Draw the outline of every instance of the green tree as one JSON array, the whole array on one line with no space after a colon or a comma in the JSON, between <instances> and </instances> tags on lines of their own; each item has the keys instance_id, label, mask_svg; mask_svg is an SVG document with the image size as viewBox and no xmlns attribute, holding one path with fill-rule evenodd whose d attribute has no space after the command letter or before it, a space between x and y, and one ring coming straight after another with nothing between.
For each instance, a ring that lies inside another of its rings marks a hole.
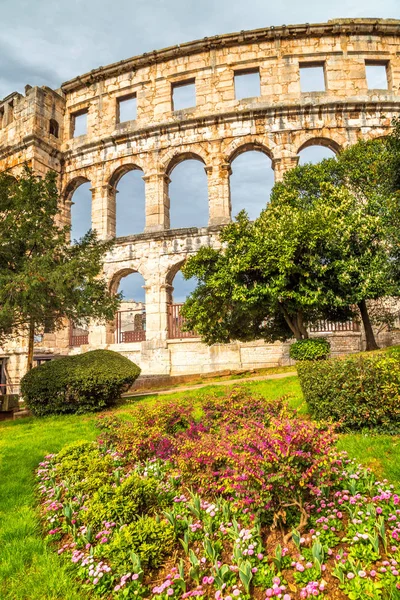
<instances>
[{"instance_id":1,"label":"green tree","mask_svg":"<svg viewBox=\"0 0 400 600\"><path fill-rule=\"evenodd\" d=\"M236 222L226 227L221 233L222 249L220 253L206 248L188 261L183 271L186 277L196 276L200 283L184 305L183 312L189 328L195 329L207 343L237 339L243 340L263 337L268 340L287 339L293 335L298 339L307 338L307 328L321 318L340 320L355 314L355 305L359 308L366 335L368 350L377 347L367 308L367 300L399 295L398 263L396 257L400 230L392 225L398 218L398 196L394 191L394 169L396 154L385 139L359 143L342 153L338 158L298 167L286 173L283 182L274 185L270 203L253 224L242 213Z\"/></svg>"},{"instance_id":2,"label":"green tree","mask_svg":"<svg viewBox=\"0 0 400 600\"><path fill-rule=\"evenodd\" d=\"M185 277L196 277L200 283L183 306L183 312L188 328L196 330L207 343L224 342L235 339L244 341L262 337L268 341L286 340L294 336L298 340L308 338L308 327L321 319L341 320L349 317L351 312L331 287L332 266L326 259L326 241L345 203L339 196L345 195L346 191L324 182L324 193L312 203L296 206L288 202L271 202L254 223L250 222L245 212L240 213L236 222L225 227L221 233L222 251L204 248L188 260L183 270Z\"/></svg>"},{"instance_id":3,"label":"green tree","mask_svg":"<svg viewBox=\"0 0 400 600\"><path fill-rule=\"evenodd\" d=\"M3 342L11 337L23 334L28 334L28 369L32 368L33 358L34 334L37 329L51 331L64 327L66 319L78 323L88 318L103 320L112 320L121 298L111 294L102 275L102 266L105 253L112 247L112 242L98 241L95 232L90 231L79 241L71 245L69 239L70 227L60 227L57 223L59 212L59 199L55 173L49 172L42 178L35 175L30 168L25 167L22 176L16 179L7 174L0 174L0 340Z\"/></svg>"}]
</instances>

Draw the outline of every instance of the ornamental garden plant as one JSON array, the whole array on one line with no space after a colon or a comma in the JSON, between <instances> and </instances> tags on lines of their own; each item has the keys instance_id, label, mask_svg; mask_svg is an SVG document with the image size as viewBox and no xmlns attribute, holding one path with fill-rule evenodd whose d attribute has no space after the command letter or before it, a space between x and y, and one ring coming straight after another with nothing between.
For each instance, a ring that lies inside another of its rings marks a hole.
<instances>
[{"instance_id":1,"label":"ornamental garden plant","mask_svg":"<svg viewBox=\"0 0 400 600\"><path fill-rule=\"evenodd\" d=\"M267 402L241 390L224 397L209 396L201 406L190 400L169 402L159 406L137 406L134 422L113 416L98 416L100 435L96 442L78 442L44 458L37 471L41 511L47 536L89 597L116 598L211 598L219 600L280 598L286 600L302 598L400 599L400 497L387 481L377 481L371 473L335 449L336 435L333 427L306 420L287 407L285 399Z\"/></svg>"}]
</instances>

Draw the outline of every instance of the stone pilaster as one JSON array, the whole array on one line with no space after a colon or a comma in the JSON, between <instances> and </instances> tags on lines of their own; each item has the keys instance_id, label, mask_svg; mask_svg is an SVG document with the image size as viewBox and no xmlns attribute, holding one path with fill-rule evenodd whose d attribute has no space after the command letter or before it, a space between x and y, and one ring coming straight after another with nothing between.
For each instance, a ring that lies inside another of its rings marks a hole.
<instances>
[{"instance_id":1,"label":"stone pilaster","mask_svg":"<svg viewBox=\"0 0 400 600\"><path fill-rule=\"evenodd\" d=\"M172 293L173 287L168 284L161 284L157 281L145 287L146 293L146 341L155 340L166 341L168 334L168 306L172 300Z\"/></svg>"},{"instance_id":2,"label":"stone pilaster","mask_svg":"<svg viewBox=\"0 0 400 600\"><path fill-rule=\"evenodd\" d=\"M224 163L222 164L205 167L205 170L208 176L209 215L209 225L217 225L229 223L231 220L231 209L230 190L229 179L232 172L230 163Z\"/></svg>"},{"instance_id":3,"label":"stone pilaster","mask_svg":"<svg viewBox=\"0 0 400 600\"><path fill-rule=\"evenodd\" d=\"M284 157L277 157L272 160L272 167L274 171L275 178L275 182L282 181L284 173L293 168L297 166L299 158L298 156L286 156Z\"/></svg>"},{"instance_id":4,"label":"stone pilaster","mask_svg":"<svg viewBox=\"0 0 400 600\"><path fill-rule=\"evenodd\" d=\"M116 229L116 192L114 188L108 184L106 185L102 185L91 188L92 196L92 228L97 231L98 237L101 239L108 239L115 237Z\"/></svg>"},{"instance_id":5,"label":"stone pilaster","mask_svg":"<svg viewBox=\"0 0 400 600\"><path fill-rule=\"evenodd\" d=\"M146 215L146 219L145 232L151 232L169 229L170 225L170 218L169 214L170 206L170 202L168 192L168 186L170 182L168 175L158 172L144 176L143 179L145 181Z\"/></svg>"}]
</instances>

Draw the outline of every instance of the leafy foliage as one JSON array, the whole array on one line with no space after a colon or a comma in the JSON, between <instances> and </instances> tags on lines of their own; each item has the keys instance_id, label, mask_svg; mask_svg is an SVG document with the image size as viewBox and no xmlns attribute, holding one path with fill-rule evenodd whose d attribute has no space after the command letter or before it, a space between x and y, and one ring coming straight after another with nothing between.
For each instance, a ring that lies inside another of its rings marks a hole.
<instances>
[{"instance_id":1,"label":"leafy foliage","mask_svg":"<svg viewBox=\"0 0 400 600\"><path fill-rule=\"evenodd\" d=\"M148 516L144 516L128 525L117 532L111 544L104 553L105 557L112 556L116 566L126 571L130 569L132 564L131 556L133 552L139 556L141 565L145 568L152 569L159 567L165 559L171 553L175 543L175 534L172 526L167 522Z\"/></svg>"},{"instance_id":2,"label":"leafy foliage","mask_svg":"<svg viewBox=\"0 0 400 600\"><path fill-rule=\"evenodd\" d=\"M236 390L225 397L209 397L201 408L190 400L182 401L183 419L179 420L179 401L158 406L159 418L152 407L140 405L133 408L131 418L140 417L138 431L123 418L108 417L99 419L103 430L98 444L74 444L70 450L74 460L81 461L86 451L90 461L96 456L111 459L108 484L93 491L90 481L93 475L80 472L80 479L62 479L60 465L67 462L69 447L57 455L48 455L38 468L39 488L43 517L48 535L59 542L59 553L72 561L83 588L102 597L164 600L200 597L218 600L280 597L284 600L343 597L351 600L397 598L400 587L399 513L400 497L386 481L377 482L371 473L333 449L334 437L329 429L299 419L286 408L283 399L269 403ZM178 441L167 445L169 458L163 458L166 446L155 443L157 438ZM136 444L142 438L141 451L149 458L137 460ZM97 509L103 511L97 522L92 520ZM139 503L144 514L136 515ZM153 492L154 488L163 492L157 497ZM151 439L146 446L146 433Z\"/></svg>"},{"instance_id":3,"label":"leafy foliage","mask_svg":"<svg viewBox=\"0 0 400 600\"><path fill-rule=\"evenodd\" d=\"M366 300L399 295L398 258L400 243L399 210L400 195L394 189L394 171L400 146L388 140L359 141L333 159L297 167L285 174L283 181L274 185L270 202L253 224L242 211L235 222L221 231L222 250L218 251L205 248L189 259L183 271L186 278L196 277L200 283L184 304L183 312L188 328L196 330L207 343L263 338L269 341L286 340L293 336L298 340L308 337L307 327L322 318L338 321L346 319L360 311L366 333L368 349L376 347Z\"/></svg>"},{"instance_id":4,"label":"leafy foliage","mask_svg":"<svg viewBox=\"0 0 400 600\"><path fill-rule=\"evenodd\" d=\"M330 351L330 342L324 338L314 338L310 339L300 340L294 343L290 346L289 353L291 358L298 361L309 360L322 360L328 358Z\"/></svg>"},{"instance_id":5,"label":"leafy foliage","mask_svg":"<svg viewBox=\"0 0 400 600\"><path fill-rule=\"evenodd\" d=\"M71 356L48 362L28 372L21 380L21 393L27 405L34 415L39 416L54 414L81 413L97 411L110 406L131 386L140 373L140 369L128 359L118 353L107 350L96 350L79 355Z\"/></svg>"},{"instance_id":6,"label":"leafy foliage","mask_svg":"<svg viewBox=\"0 0 400 600\"><path fill-rule=\"evenodd\" d=\"M301 362L297 367L303 393L312 415L318 419L332 419L344 428L359 429L371 427L398 425L400 421L400 352L380 352L375 354L349 356L344 359L332 359L327 361L309 362Z\"/></svg>"},{"instance_id":7,"label":"leafy foliage","mask_svg":"<svg viewBox=\"0 0 400 600\"><path fill-rule=\"evenodd\" d=\"M69 239L70 227L60 227L57 223L59 212L59 197L56 182L56 173L50 172L43 177L36 176L30 168L25 167L23 175L16 180L7 174L0 174L0 237L2 241L0 249L0 340L29 331L30 347L29 364L32 360L33 338L35 331L53 331L64 326L66 318L76 323L92 317L101 320L112 320L120 302L120 296L111 294L103 275L103 262L105 253L112 248L113 242L98 241L95 232L89 232L78 242L71 245Z\"/></svg>"},{"instance_id":8,"label":"leafy foliage","mask_svg":"<svg viewBox=\"0 0 400 600\"><path fill-rule=\"evenodd\" d=\"M97 531L101 529L101 526L104 521L114 521L121 524L128 524L136 520L144 513L154 512L155 508L162 505L161 499L162 495L156 479L150 477L144 478L135 473L123 480L121 484L114 489L113 484L109 484L98 489L87 504L87 512L85 518L85 523Z\"/></svg>"}]
</instances>

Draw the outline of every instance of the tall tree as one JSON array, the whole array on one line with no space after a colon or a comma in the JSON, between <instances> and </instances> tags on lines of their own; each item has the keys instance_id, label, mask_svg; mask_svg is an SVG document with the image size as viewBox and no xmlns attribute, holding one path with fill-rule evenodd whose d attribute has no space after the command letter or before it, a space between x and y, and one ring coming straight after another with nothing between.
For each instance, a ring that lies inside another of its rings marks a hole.
<instances>
[{"instance_id":1,"label":"tall tree","mask_svg":"<svg viewBox=\"0 0 400 600\"><path fill-rule=\"evenodd\" d=\"M183 314L190 329L195 329L208 344L236 339L244 341L261 337L269 341L308 338L308 327L322 319L340 320L348 318L352 311L336 295L331 285L332 267L326 259L326 239L338 221L338 214L345 203L337 197L346 193L331 184L325 184L324 194L307 205L296 206L285 202L271 202L254 223L250 222L244 211L239 215L236 222L229 225L221 231L222 248L220 252L207 248L201 249L198 254L188 260L183 270L185 277L196 277L200 282L183 307Z\"/></svg>"},{"instance_id":2,"label":"tall tree","mask_svg":"<svg viewBox=\"0 0 400 600\"><path fill-rule=\"evenodd\" d=\"M386 139L366 141L362 140L341 153L337 158L324 161L317 165L307 165L294 169L286 174L283 182L274 186L270 201L295 207L311 205L323 197L328 183L343 191L341 198L345 200L345 211L338 214L339 221L333 225L326 240L326 259L331 265L331 285L342 305L357 306L363 323L368 351L377 348L367 304L367 300L374 300L387 296L399 296L399 279L396 273L395 249L400 233L393 225L398 219L398 197L394 191L396 152Z\"/></svg>"},{"instance_id":3,"label":"tall tree","mask_svg":"<svg viewBox=\"0 0 400 600\"><path fill-rule=\"evenodd\" d=\"M121 297L110 294L102 274L105 253L112 247L112 242L99 241L94 232L90 231L79 241L70 245L70 227L60 227L57 223L59 212L59 199L55 173L49 172L42 178L34 174L30 168L25 167L22 176L16 179L7 174L0 174L0 339L2 343L11 337L23 334L28 334L28 370L33 365L34 334L38 329L52 331L64 327L67 319L76 323L89 318L95 318L99 320L109 320L113 318Z\"/></svg>"},{"instance_id":4,"label":"tall tree","mask_svg":"<svg viewBox=\"0 0 400 600\"><path fill-rule=\"evenodd\" d=\"M394 152L385 141L360 142L335 159L326 160L316 165L299 166L286 174L283 181L274 186L270 203L252 225L243 213L236 222L221 232L222 250L218 252L207 249L190 258L183 272L187 277L196 276L200 284L186 302L183 311L189 327L197 330L207 343L236 339L253 339L260 336L268 340L307 337L307 327L323 317L338 320L350 317L357 305L364 325L368 350L377 347L368 312L367 300L399 295L399 282L395 253L400 233L393 225L398 215L398 197L393 191Z\"/></svg>"}]
</instances>

